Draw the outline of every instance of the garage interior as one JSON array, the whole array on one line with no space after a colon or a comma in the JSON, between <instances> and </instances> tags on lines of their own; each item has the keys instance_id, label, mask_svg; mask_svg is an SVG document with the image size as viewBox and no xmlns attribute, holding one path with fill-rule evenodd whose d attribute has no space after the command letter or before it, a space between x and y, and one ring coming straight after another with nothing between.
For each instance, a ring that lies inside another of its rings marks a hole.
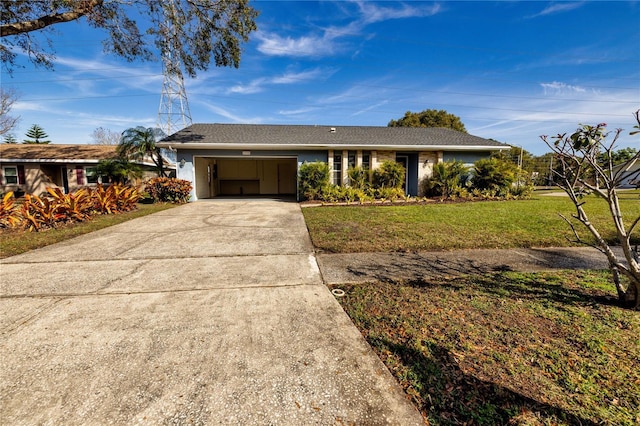
<instances>
[{"instance_id":1,"label":"garage interior","mask_svg":"<svg viewBox=\"0 0 640 426\"><path fill-rule=\"evenodd\" d=\"M196 195L198 199L212 198L217 196L250 195L295 195L297 187L297 158L259 159L195 157L195 173L196 177L195 186Z\"/></svg>"}]
</instances>

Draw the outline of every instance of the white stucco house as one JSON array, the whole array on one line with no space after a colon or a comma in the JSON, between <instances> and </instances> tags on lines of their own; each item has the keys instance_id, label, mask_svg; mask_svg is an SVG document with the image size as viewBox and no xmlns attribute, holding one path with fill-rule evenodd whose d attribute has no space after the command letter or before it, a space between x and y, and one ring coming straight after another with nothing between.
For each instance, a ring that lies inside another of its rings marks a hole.
<instances>
[{"instance_id":1,"label":"white stucco house","mask_svg":"<svg viewBox=\"0 0 640 426\"><path fill-rule=\"evenodd\" d=\"M324 161L331 167L333 183L340 185L348 184L347 173L348 167L359 166L375 170L384 160L394 160L404 165L407 171L405 190L408 195L419 195L419 181L430 174L434 163L456 159L468 164L489 156L492 152L510 149L506 144L445 128L420 128L353 126L222 124L194 124L160 141L159 146L176 152L176 176L193 184L192 201L224 195L295 195L297 191L297 170L303 162Z\"/></svg>"}]
</instances>

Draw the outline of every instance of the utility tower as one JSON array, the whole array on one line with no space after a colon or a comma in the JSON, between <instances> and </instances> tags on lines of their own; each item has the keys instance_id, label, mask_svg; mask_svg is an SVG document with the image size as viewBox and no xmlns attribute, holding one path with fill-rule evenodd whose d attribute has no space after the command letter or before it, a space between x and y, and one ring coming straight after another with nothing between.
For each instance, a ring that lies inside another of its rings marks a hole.
<instances>
[{"instance_id":1,"label":"utility tower","mask_svg":"<svg viewBox=\"0 0 640 426\"><path fill-rule=\"evenodd\" d=\"M192 124L192 120L180 65L180 60L173 51L173 44L170 39L175 36L171 17L166 17L164 30L168 41L165 45L165 50L162 54L163 68L163 74L164 78L160 103L158 114L158 120L157 125L166 135L170 135ZM172 14L175 15L175 5L174 0L169 0L170 3L165 11L165 16Z\"/></svg>"}]
</instances>

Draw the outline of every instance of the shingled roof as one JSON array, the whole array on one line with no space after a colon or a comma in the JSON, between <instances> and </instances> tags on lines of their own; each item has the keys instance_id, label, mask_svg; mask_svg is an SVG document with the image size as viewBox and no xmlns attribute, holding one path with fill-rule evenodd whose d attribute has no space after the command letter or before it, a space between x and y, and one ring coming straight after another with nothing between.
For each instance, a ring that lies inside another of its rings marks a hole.
<instances>
[{"instance_id":1,"label":"shingled roof","mask_svg":"<svg viewBox=\"0 0 640 426\"><path fill-rule=\"evenodd\" d=\"M117 149L117 145L62 144L0 144L0 162L27 163L55 163L78 164L97 164L100 160L109 159L114 159L118 157ZM134 160L134 163L144 166L156 167L151 158L145 155L145 158ZM170 168L174 168L174 161L170 161L165 158L166 163L165 167Z\"/></svg>"},{"instance_id":2,"label":"shingled roof","mask_svg":"<svg viewBox=\"0 0 640 426\"><path fill-rule=\"evenodd\" d=\"M103 159L117 158L117 146L110 145L50 144L0 144L0 161L17 161L30 162L34 161L45 162L58 162L62 161L66 162L87 163L97 162Z\"/></svg>"},{"instance_id":3,"label":"shingled roof","mask_svg":"<svg viewBox=\"0 0 640 426\"><path fill-rule=\"evenodd\" d=\"M395 127L355 126L270 125L250 124L194 124L162 140L159 145L164 147L181 148L241 148L286 149L297 148L301 149L334 148L365 148L372 149L395 148L423 148L451 150L497 150L510 148L506 144L445 128L417 128Z\"/></svg>"}]
</instances>

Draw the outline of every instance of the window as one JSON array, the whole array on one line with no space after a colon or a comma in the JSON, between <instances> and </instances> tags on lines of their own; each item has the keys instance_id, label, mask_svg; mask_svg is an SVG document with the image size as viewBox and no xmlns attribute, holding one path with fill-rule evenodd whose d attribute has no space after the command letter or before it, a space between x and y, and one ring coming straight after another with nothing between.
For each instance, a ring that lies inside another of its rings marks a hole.
<instances>
[{"instance_id":1,"label":"window","mask_svg":"<svg viewBox=\"0 0 640 426\"><path fill-rule=\"evenodd\" d=\"M94 184L98 183L98 176L96 167L86 167L85 169L85 173L87 184Z\"/></svg>"},{"instance_id":2,"label":"window","mask_svg":"<svg viewBox=\"0 0 640 426\"><path fill-rule=\"evenodd\" d=\"M5 167L4 170L4 176L5 184L9 185L10 184L18 184L18 172L17 167Z\"/></svg>"},{"instance_id":3,"label":"window","mask_svg":"<svg viewBox=\"0 0 640 426\"><path fill-rule=\"evenodd\" d=\"M333 183L336 185L342 185L342 152L335 152L333 160L333 168L332 172L333 176Z\"/></svg>"},{"instance_id":4,"label":"window","mask_svg":"<svg viewBox=\"0 0 640 426\"><path fill-rule=\"evenodd\" d=\"M368 171L371 167L371 151L362 151L362 168Z\"/></svg>"},{"instance_id":5,"label":"window","mask_svg":"<svg viewBox=\"0 0 640 426\"><path fill-rule=\"evenodd\" d=\"M348 162L347 167L348 169L353 168L356 166L356 152L354 151L348 151L348 156L347 158Z\"/></svg>"}]
</instances>

